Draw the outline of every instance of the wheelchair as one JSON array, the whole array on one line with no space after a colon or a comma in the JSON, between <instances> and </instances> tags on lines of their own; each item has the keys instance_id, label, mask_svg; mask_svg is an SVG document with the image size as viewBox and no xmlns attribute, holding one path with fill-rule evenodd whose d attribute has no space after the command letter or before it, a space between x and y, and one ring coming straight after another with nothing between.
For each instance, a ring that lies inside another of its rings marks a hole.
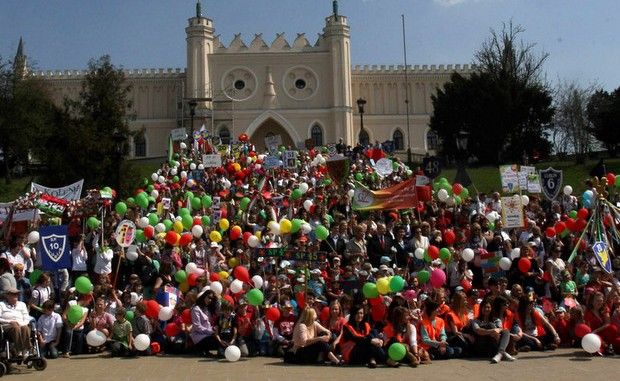
<instances>
[{"instance_id":1,"label":"wheelchair","mask_svg":"<svg viewBox=\"0 0 620 381\"><path fill-rule=\"evenodd\" d=\"M29 357L23 358L22 356L12 355L12 348L13 344L9 339L5 333L5 328L0 324L0 377L11 372L11 364L24 365L28 368L33 368L38 371L42 371L46 369L47 365L47 360L42 356L37 338L38 334L36 324L36 322L33 318L28 325L30 329L30 340Z\"/></svg>"}]
</instances>

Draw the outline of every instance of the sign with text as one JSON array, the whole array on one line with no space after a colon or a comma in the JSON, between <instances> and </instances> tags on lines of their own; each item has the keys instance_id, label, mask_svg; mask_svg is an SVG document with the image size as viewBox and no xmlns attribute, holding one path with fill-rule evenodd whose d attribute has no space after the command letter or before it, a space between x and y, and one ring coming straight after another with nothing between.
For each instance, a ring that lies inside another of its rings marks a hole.
<instances>
[{"instance_id":1,"label":"sign with text","mask_svg":"<svg viewBox=\"0 0 620 381\"><path fill-rule=\"evenodd\" d=\"M269 151L276 151L281 144L282 146L282 140L281 135L274 135L270 136L266 136L264 141L266 146Z\"/></svg>"},{"instance_id":2,"label":"sign with text","mask_svg":"<svg viewBox=\"0 0 620 381\"><path fill-rule=\"evenodd\" d=\"M61 269L66 269L71 267L71 262L70 245L68 237L68 225L61 225L59 226L41 226L39 230L40 237L39 246L39 253L41 254L42 266L44 271L51 271Z\"/></svg>"},{"instance_id":3,"label":"sign with text","mask_svg":"<svg viewBox=\"0 0 620 381\"><path fill-rule=\"evenodd\" d=\"M519 170L518 165L514 164L509 165L503 165L499 167L502 189L503 193L511 193L520 191Z\"/></svg>"},{"instance_id":4,"label":"sign with text","mask_svg":"<svg viewBox=\"0 0 620 381\"><path fill-rule=\"evenodd\" d=\"M178 129L171 130L170 135L172 140L175 141L181 141L187 139L187 132L185 128L176 128Z\"/></svg>"},{"instance_id":5,"label":"sign with text","mask_svg":"<svg viewBox=\"0 0 620 381\"><path fill-rule=\"evenodd\" d=\"M202 161L205 168L214 168L221 167L222 163L221 155L219 154L206 154L202 156Z\"/></svg>"},{"instance_id":6,"label":"sign with text","mask_svg":"<svg viewBox=\"0 0 620 381\"><path fill-rule=\"evenodd\" d=\"M12 220L13 222L30 221L34 220L38 215L38 211L35 209L25 209L21 210L15 210L13 214ZM9 203L0 203L0 222L5 221L10 214L11 208L15 202L11 202Z\"/></svg>"},{"instance_id":7,"label":"sign with text","mask_svg":"<svg viewBox=\"0 0 620 381\"><path fill-rule=\"evenodd\" d=\"M277 168L281 166L280 164L280 160L277 156L273 156L269 155L270 156L265 156L263 163L263 167L268 170Z\"/></svg>"},{"instance_id":8,"label":"sign with text","mask_svg":"<svg viewBox=\"0 0 620 381\"><path fill-rule=\"evenodd\" d=\"M133 242L135 238L136 232L136 227L134 223L128 220L124 220L119 223L115 233L115 237L117 242L121 247L126 248L130 246Z\"/></svg>"},{"instance_id":9,"label":"sign with text","mask_svg":"<svg viewBox=\"0 0 620 381\"><path fill-rule=\"evenodd\" d=\"M71 201L79 200L81 195L84 180L83 179L71 184L64 187L56 188L52 188L48 187L32 182L31 185L31 192L37 191L57 198L66 200Z\"/></svg>"},{"instance_id":10,"label":"sign with text","mask_svg":"<svg viewBox=\"0 0 620 381\"><path fill-rule=\"evenodd\" d=\"M547 199L551 200L555 199L558 195L562 186L563 174L563 170L556 170L550 167L546 169L539 171L540 177L540 183L543 193Z\"/></svg>"},{"instance_id":11,"label":"sign with text","mask_svg":"<svg viewBox=\"0 0 620 381\"><path fill-rule=\"evenodd\" d=\"M425 175L431 179L437 177L441 172L441 159L435 156L431 156L423 158L423 166L422 168Z\"/></svg>"},{"instance_id":12,"label":"sign with text","mask_svg":"<svg viewBox=\"0 0 620 381\"><path fill-rule=\"evenodd\" d=\"M522 199L520 195L514 195L516 196L501 197L502 213L502 227L506 229L523 227L524 221Z\"/></svg>"},{"instance_id":13,"label":"sign with text","mask_svg":"<svg viewBox=\"0 0 620 381\"><path fill-rule=\"evenodd\" d=\"M296 151L292 151L288 150L290 151L285 151L283 154L283 161L285 168L289 169L293 169L296 168L296 161L297 153Z\"/></svg>"}]
</instances>

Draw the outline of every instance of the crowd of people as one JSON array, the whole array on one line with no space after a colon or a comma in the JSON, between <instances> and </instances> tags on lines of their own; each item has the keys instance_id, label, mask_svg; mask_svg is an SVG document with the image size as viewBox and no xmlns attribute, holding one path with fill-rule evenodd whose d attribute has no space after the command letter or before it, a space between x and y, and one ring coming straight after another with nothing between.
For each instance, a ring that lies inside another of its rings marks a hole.
<instances>
[{"instance_id":1,"label":"crowd of people","mask_svg":"<svg viewBox=\"0 0 620 381\"><path fill-rule=\"evenodd\" d=\"M337 153L322 149L296 152L293 158L283 150L259 155L247 141L220 150L221 166L205 167L201 155L217 153L217 147L202 144L189 153L184 143L174 159L168 161L127 200L102 201L96 215L64 214L61 223L69 226L72 266L44 272L36 235L15 233L7 237L0 259L0 319L19 354L27 355L30 320L35 318L40 346L47 359L107 351L112 357L194 353L198 356L279 356L287 363L306 364L411 366L462 357L485 357L496 363L515 360L520 352L553 350L559 347L580 348L582 337L594 332L600 339L597 355L613 355L620 347L620 261L614 256L616 215L609 207L600 213L613 269L609 274L594 257L592 231L574 221L577 210L586 221L602 204L594 203L584 210L576 197L566 194L551 202L533 193L524 207L523 228L503 229L501 217L502 207L499 193L450 192L450 198L441 202L436 196L399 210L356 210L352 203L355 181L377 191L421 174L393 157L393 171L377 173L375 163L386 154L378 147L367 149L336 146L336 151L351 160L346 181L332 181L325 161ZM138 228L132 246L118 244L117 226L127 219ZM265 168L270 155L283 159L273 168ZM28 229L53 222L44 217Z\"/></svg>"}]
</instances>

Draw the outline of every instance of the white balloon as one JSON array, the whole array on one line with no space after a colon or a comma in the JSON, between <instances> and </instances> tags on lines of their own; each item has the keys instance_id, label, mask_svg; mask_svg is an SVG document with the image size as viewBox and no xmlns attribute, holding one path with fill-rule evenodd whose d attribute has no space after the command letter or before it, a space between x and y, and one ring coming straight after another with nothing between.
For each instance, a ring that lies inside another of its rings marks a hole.
<instances>
[{"instance_id":1,"label":"white balloon","mask_svg":"<svg viewBox=\"0 0 620 381\"><path fill-rule=\"evenodd\" d=\"M160 321L167 321L171 319L173 315L174 311L171 307L165 306L163 307L161 307L159 311L158 317Z\"/></svg>"},{"instance_id":2,"label":"white balloon","mask_svg":"<svg viewBox=\"0 0 620 381\"><path fill-rule=\"evenodd\" d=\"M437 192L437 196L440 201L444 202L448 199L449 195L447 191L445 189L441 189Z\"/></svg>"},{"instance_id":3,"label":"white balloon","mask_svg":"<svg viewBox=\"0 0 620 381\"><path fill-rule=\"evenodd\" d=\"M496 218L493 212L488 213L485 217L490 223L494 223L496 219Z\"/></svg>"},{"instance_id":4,"label":"white balloon","mask_svg":"<svg viewBox=\"0 0 620 381\"><path fill-rule=\"evenodd\" d=\"M475 255L474 251L470 248L466 248L462 250L461 257L467 262L469 262L474 259Z\"/></svg>"},{"instance_id":5,"label":"white balloon","mask_svg":"<svg viewBox=\"0 0 620 381\"><path fill-rule=\"evenodd\" d=\"M510 258L506 257L502 257L499 262L499 266L502 270L507 271L510 269L512 264L512 260Z\"/></svg>"},{"instance_id":6,"label":"white balloon","mask_svg":"<svg viewBox=\"0 0 620 381\"><path fill-rule=\"evenodd\" d=\"M449 206L453 206L455 205L455 201L454 197L450 196L449 196L446 201L447 205Z\"/></svg>"},{"instance_id":7,"label":"white balloon","mask_svg":"<svg viewBox=\"0 0 620 381\"><path fill-rule=\"evenodd\" d=\"M27 255L30 256L31 254L31 249L29 247L25 246L22 248L22 252Z\"/></svg>"},{"instance_id":8,"label":"white balloon","mask_svg":"<svg viewBox=\"0 0 620 381\"><path fill-rule=\"evenodd\" d=\"M249 237L247 242L248 246L252 248L256 248L259 244L260 242L259 238L254 235L253 235Z\"/></svg>"},{"instance_id":9,"label":"white balloon","mask_svg":"<svg viewBox=\"0 0 620 381\"><path fill-rule=\"evenodd\" d=\"M598 335L593 333L589 333L584 336L581 341L582 348L587 352L592 354L598 352L600 349L602 342L601 344L601 339Z\"/></svg>"},{"instance_id":10,"label":"white balloon","mask_svg":"<svg viewBox=\"0 0 620 381\"><path fill-rule=\"evenodd\" d=\"M511 251L510 258L513 260L520 258L520 248L515 248Z\"/></svg>"},{"instance_id":11,"label":"white balloon","mask_svg":"<svg viewBox=\"0 0 620 381\"><path fill-rule=\"evenodd\" d=\"M263 281L262 277L259 275L254 275L252 278L252 283L254 284L255 288L259 289L262 288L264 282Z\"/></svg>"},{"instance_id":12,"label":"white balloon","mask_svg":"<svg viewBox=\"0 0 620 381\"><path fill-rule=\"evenodd\" d=\"M320 160L320 164L323 165L327 164L326 163L326 159L325 158L321 158Z\"/></svg>"},{"instance_id":13,"label":"white balloon","mask_svg":"<svg viewBox=\"0 0 620 381\"><path fill-rule=\"evenodd\" d=\"M570 196L572 194L573 190L572 186L568 185L566 185L563 190L563 193L568 196Z\"/></svg>"},{"instance_id":14,"label":"white balloon","mask_svg":"<svg viewBox=\"0 0 620 381\"><path fill-rule=\"evenodd\" d=\"M301 224L301 229L304 234L309 234L311 232L312 228L310 224L306 222L305 222Z\"/></svg>"},{"instance_id":15,"label":"white balloon","mask_svg":"<svg viewBox=\"0 0 620 381\"><path fill-rule=\"evenodd\" d=\"M271 221L268 223L268 227L271 232L275 235L280 235L280 228L279 224L275 221Z\"/></svg>"},{"instance_id":16,"label":"white balloon","mask_svg":"<svg viewBox=\"0 0 620 381\"><path fill-rule=\"evenodd\" d=\"M186 265L185 269L186 273L191 274L195 272L198 268L197 264L193 263L194 262L190 262Z\"/></svg>"},{"instance_id":17,"label":"white balloon","mask_svg":"<svg viewBox=\"0 0 620 381\"><path fill-rule=\"evenodd\" d=\"M225 189L229 189L231 186L231 182L227 179L223 179L222 182L223 186Z\"/></svg>"},{"instance_id":18,"label":"white balloon","mask_svg":"<svg viewBox=\"0 0 620 381\"><path fill-rule=\"evenodd\" d=\"M165 181L165 177L160 175L158 178L157 182L158 180L158 182L163 184Z\"/></svg>"},{"instance_id":19,"label":"white balloon","mask_svg":"<svg viewBox=\"0 0 620 381\"><path fill-rule=\"evenodd\" d=\"M139 295L135 292L131 292L130 295L130 304L135 306L139 301L140 299Z\"/></svg>"},{"instance_id":20,"label":"white balloon","mask_svg":"<svg viewBox=\"0 0 620 381\"><path fill-rule=\"evenodd\" d=\"M218 281L213 281L215 282L211 282L209 286L210 286L211 290L218 296L220 296L223 290L223 285Z\"/></svg>"},{"instance_id":21,"label":"white balloon","mask_svg":"<svg viewBox=\"0 0 620 381\"><path fill-rule=\"evenodd\" d=\"M134 338L134 346L136 350L141 351L145 351L150 345L150 338L148 335L144 334L140 334Z\"/></svg>"},{"instance_id":22,"label":"white balloon","mask_svg":"<svg viewBox=\"0 0 620 381\"><path fill-rule=\"evenodd\" d=\"M265 156L264 154L260 154L259 156L258 154L258 160L263 161L265 157Z\"/></svg>"},{"instance_id":23,"label":"white balloon","mask_svg":"<svg viewBox=\"0 0 620 381\"><path fill-rule=\"evenodd\" d=\"M198 170L204 170L204 165L202 164L200 164L197 166Z\"/></svg>"},{"instance_id":24,"label":"white balloon","mask_svg":"<svg viewBox=\"0 0 620 381\"><path fill-rule=\"evenodd\" d=\"M149 225L149 221L148 217L144 216L146 217L141 217L138 222L138 226L141 228L144 228L148 226Z\"/></svg>"},{"instance_id":25,"label":"white balloon","mask_svg":"<svg viewBox=\"0 0 620 381\"><path fill-rule=\"evenodd\" d=\"M185 142L181 142L180 144L180 148L182 149L186 149L187 148L187 144Z\"/></svg>"},{"instance_id":26,"label":"white balloon","mask_svg":"<svg viewBox=\"0 0 620 381\"><path fill-rule=\"evenodd\" d=\"M98 347L106 343L107 339L105 334L102 332L98 330L94 329L89 332L86 336L86 340L88 345L92 347Z\"/></svg>"},{"instance_id":27,"label":"white balloon","mask_svg":"<svg viewBox=\"0 0 620 381\"><path fill-rule=\"evenodd\" d=\"M190 166L190 170L192 170L192 171L196 169L196 165L195 163L191 163Z\"/></svg>"},{"instance_id":28,"label":"white balloon","mask_svg":"<svg viewBox=\"0 0 620 381\"><path fill-rule=\"evenodd\" d=\"M255 167L257 170L262 168L262 165L260 164L255 164Z\"/></svg>"},{"instance_id":29,"label":"white balloon","mask_svg":"<svg viewBox=\"0 0 620 381\"><path fill-rule=\"evenodd\" d=\"M37 231L31 231L28 235L27 239L29 244L33 244L38 242L40 238L39 232Z\"/></svg>"},{"instance_id":30,"label":"white balloon","mask_svg":"<svg viewBox=\"0 0 620 381\"><path fill-rule=\"evenodd\" d=\"M181 171L180 175L182 179L183 177L183 179L187 178L187 172L185 171Z\"/></svg>"},{"instance_id":31,"label":"white balloon","mask_svg":"<svg viewBox=\"0 0 620 381\"><path fill-rule=\"evenodd\" d=\"M126 259L133 262L133 261L137 260L139 256L137 252L135 251L127 251L125 254Z\"/></svg>"},{"instance_id":32,"label":"white balloon","mask_svg":"<svg viewBox=\"0 0 620 381\"><path fill-rule=\"evenodd\" d=\"M306 200L303 202L303 206L306 211L310 211L311 208L313 204L312 200Z\"/></svg>"},{"instance_id":33,"label":"white balloon","mask_svg":"<svg viewBox=\"0 0 620 381\"><path fill-rule=\"evenodd\" d=\"M170 171L170 175L174 176L177 175L178 171L177 172L177 168L172 168Z\"/></svg>"},{"instance_id":34,"label":"white balloon","mask_svg":"<svg viewBox=\"0 0 620 381\"><path fill-rule=\"evenodd\" d=\"M201 237L204 231L202 227L203 226L198 225L194 225L191 230L192 234L195 238L197 238Z\"/></svg>"},{"instance_id":35,"label":"white balloon","mask_svg":"<svg viewBox=\"0 0 620 381\"><path fill-rule=\"evenodd\" d=\"M157 181L159 176L157 173L152 173L151 178L153 182Z\"/></svg>"},{"instance_id":36,"label":"white balloon","mask_svg":"<svg viewBox=\"0 0 620 381\"><path fill-rule=\"evenodd\" d=\"M299 184L299 189L301 190L302 194L305 194L309 189L309 185L307 183L303 182L304 183Z\"/></svg>"},{"instance_id":37,"label":"white balloon","mask_svg":"<svg viewBox=\"0 0 620 381\"><path fill-rule=\"evenodd\" d=\"M236 279L232 281L229 287L230 287L231 293L232 291L235 295L243 290L243 283L241 280L237 279Z\"/></svg>"},{"instance_id":38,"label":"white balloon","mask_svg":"<svg viewBox=\"0 0 620 381\"><path fill-rule=\"evenodd\" d=\"M355 191L356 190L352 189L347 192L347 193L349 197L349 198L353 198L355 193Z\"/></svg>"},{"instance_id":39,"label":"white balloon","mask_svg":"<svg viewBox=\"0 0 620 381\"><path fill-rule=\"evenodd\" d=\"M165 232L166 228L164 224L163 223L159 223L155 225L155 230L159 233Z\"/></svg>"},{"instance_id":40,"label":"white balloon","mask_svg":"<svg viewBox=\"0 0 620 381\"><path fill-rule=\"evenodd\" d=\"M424 252L425 250L421 248L416 248L415 253L414 251L414 255L417 259L421 260L424 259Z\"/></svg>"},{"instance_id":41,"label":"white balloon","mask_svg":"<svg viewBox=\"0 0 620 381\"><path fill-rule=\"evenodd\" d=\"M526 195L522 195L521 198L523 206L525 206L529 204L529 197Z\"/></svg>"},{"instance_id":42,"label":"white balloon","mask_svg":"<svg viewBox=\"0 0 620 381\"><path fill-rule=\"evenodd\" d=\"M239 360L241 356L241 352L239 348L235 345L231 345L226 348L225 353L225 358L230 362L235 362Z\"/></svg>"},{"instance_id":43,"label":"white balloon","mask_svg":"<svg viewBox=\"0 0 620 381\"><path fill-rule=\"evenodd\" d=\"M151 196L156 199L159 197L159 191L155 189L151 192Z\"/></svg>"},{"instance_id":44,"label":"white balloon","mask_svg":"<svg viewBox=\"0 0 620 381\"><path fill-rule=\"evenodd\" d=\"M175 221L182 221L182 217L180 216L176 216L175 219Z\"/></svg>"}]
</instances>

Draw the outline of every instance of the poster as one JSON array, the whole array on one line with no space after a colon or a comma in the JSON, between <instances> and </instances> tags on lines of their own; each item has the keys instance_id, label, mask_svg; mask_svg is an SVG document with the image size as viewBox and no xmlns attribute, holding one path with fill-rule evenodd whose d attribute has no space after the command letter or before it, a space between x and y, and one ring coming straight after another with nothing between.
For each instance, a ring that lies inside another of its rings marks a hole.
<instances>
[{"instance_id":1,"label":"poster","mask_svg":"<svg viewBox=\"0 0 620 381\"><path fill-rule=\"evenodd\" d=\"M285 168L289 169L293 169L296 168L296 161L297 153L296 151L292 151L288 150L290 151L285 151L283 154L283 161Z\"/></svg>"},{"instance_id":2,"label":"poster","mask_svg":"<svg viewBox=\"0 0 620 381\"><path fill-rule=\"evenodd\" d=\"M515 195L501 198L502 212L502 226L504 229L517 228L523 227L524 221L522 199L520 195Z\"/></svg>"},{"instance_id":3,"label":"poster","mask_svg":"<svg viewBox=\"0 0 620 381\"><path fill-rule=\"evenodd\" d=\"M181 141L186 139L187 137L187 132L185 128L178 128L171 131L170 134L172 141Z\"/></svg>"},{"instance_id":4,"label":"poster","mask_svg":"<svg viewBox=\"0 0 620 381\"><path fill-rule=\"evenodd\" d=\"M219 154L206 154L202 156L202 161L205 168L214 168L221 167L222 165L221 155Z\"/></svg>"},{"instance_id":5,"label":"poster","mask_svg":"<svg viewBox=\"0 0 620 381\"><path fill-rule=\"evenodd\" d=\"M499 167L501 180L502 190L505 193L509 193L518 192L520 189L519 174L519 170L518 165L514 164L509 165L504 165Z\"/></svg>"}]
</instances>

